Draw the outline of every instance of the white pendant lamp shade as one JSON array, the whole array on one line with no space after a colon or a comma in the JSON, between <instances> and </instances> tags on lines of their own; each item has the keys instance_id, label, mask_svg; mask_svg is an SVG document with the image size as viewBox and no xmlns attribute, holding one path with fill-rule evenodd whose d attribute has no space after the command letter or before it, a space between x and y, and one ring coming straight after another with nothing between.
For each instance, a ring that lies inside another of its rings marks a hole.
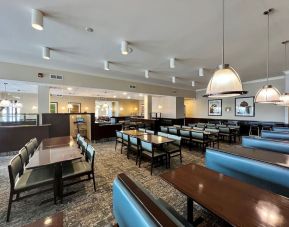
<instances>
[{"instance_id":1,"label":"white pendant lamp shade","mask_svg":"<svg viewBox=\"0 0 289 227\"><path fill-rule=\"evenodd\" d=\"M276 102L275 104L277 105L284 106L289 106L289 93L282 93L284 94L280 95L280 102Z\"/></svg>"},{"instance_id":2,"label":"white pendant lamp shade","mask_svg":"<svg viewBox=\"0 0 289 227\"><path fill-rule=\"evenodd\" d=\"M42 50L42 58L48 60L50 59L50 49L47 47L43 47Z\"/></svg>"},{"instance_id":3,"label":"white pendant lamp shade","mask_svg":"<svg viewBox=\"0 0 289 227\"><path fill-rule=\"evenodd\" d=\"M280 95L281 95L279 91L274 86L270 85L265 85L258 91L255 97L255 102L258 103L275 103L280 102Z\"/></svg>"},{"instance_id":4,"label":"white pendant lamp shade","mask_svg":"<svg viewBox=\"0 0 289 227\"><path fill-rule=\"evenodd\" d=\"M7 83L5 83L4 82L5 91L4 95L5 93L5 98L1 100L0 105L2 107L8 107L12 104L11 103L7 98L7 93L6 89Z\"/></svg>"},{"instance_id":5,"label":"white pendant lamp shade","mask_svg":"<svg viewBox=\"0 0 289 227\"><path fill-rule=\"evenodd\" d=\"M39 30L43 30L43 13L41 11L34 9L32 9L32 13L31 24L34 29Z\"/></svg>"},{"instance_id":6,"label":"white pendant lamp shade","mask_svg":"<svg viewBox=\"0 0 289 227\"><path fill-rule=\"evenodd\" d=\"M23 106L23 104L19 102L18 101L15 105L16 108L22 108Z\"/></svg>"},{"instance_id":7,"label":"white pendant lamp shade","mask_svg":"<svg viewBox=\"0 0 289 227\"><path fill-rule=\"evenodd\" d=\"M225 49L224 32L224 0L222 0L222 55L222 63L219 67L214 73L207 87L206 93L203 97L231 97L240 95L248 93L245 91L243 89L242 83L238 74L234 69L227 64L223 63L225 62L225 54L224 47Z\"/></svg>"},{"instance_id":8,"label":"white pendant lamp shade","mask_svg":"<svg viewBox=\"0 0 289 227\"><path fill-rule=\"evenodd\" d=\"M224 66L221 65L217 71L216 70L210 81L207 87L206 93L205 97L232 97L247 93L247 92L243 90L242 82L241 82L240 78L237 73L233 68L228 65L224 65Z\"/></svg>"}]
</instances>

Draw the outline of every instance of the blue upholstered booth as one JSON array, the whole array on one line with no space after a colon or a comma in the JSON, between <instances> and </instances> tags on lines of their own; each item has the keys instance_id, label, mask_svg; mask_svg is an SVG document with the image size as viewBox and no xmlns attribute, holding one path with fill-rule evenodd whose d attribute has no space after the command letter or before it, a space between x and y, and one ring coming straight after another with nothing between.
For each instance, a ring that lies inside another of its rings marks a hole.
<instances>
[{"instance_id":1,"label":"blue upholstered booth","mask_svg":"<svg viewBox=\"0 0 289 227\"><path fill-rule=\"evenodd\" d=\"M272 131L262 130L261 133L261 137L266 138L274 139L283 140L289 140L289 132L283 131Z\"/></svg>"},{"instance_id":2,"label":"blue upholstered booth","mask_svg":"<svg viewBox=\"0 0 289 227\"><path fill-rule=\"evenodd\" d=\"M205 163L207 168L211 169L224 174L224 175L232 177L244 182L248 183L284 196L289 197L289 170L288 168L259 161L235 155L211 148L207 148L206 152Z\"/></svg>"},{"instance_id":3,"label":"blue upholstered booth","mask_svg":"<svg viewBox=\"0 0 289 227\"><path fill-rule=\"evenodd\" d=\"M167 220L171 221L170 226L192 226L188 222L171 207L162 200L160 199L156 199L146 190L139 184L133 181L124 174L120 174L113 182L113 214L118 226L123 227L148 227L161 226L156 222L160 221L157 216L153 216L153 213L148 212L149 208L140 199L144 194L146 198L145 201L147 202L151 202L156 205L158 210L157 213L162 212L165 214L165 218L162 220ZM130 185L126 184L121 178L121 175L130 182L134 182ZM141 196L139 197L135 194L140 194ZM131 191L132 188L137 191Z\"/></svg>"},{"instance_id":4,"label":"blue upholstered booth","mask_svg":"<svg viewBox=\"0 0 289 227\"><path fill-rule=\"evenodd\" d=\"M287 127L273 127L273 131L277 131L282 132L280 131L285 131L289 132L289 128Z\"/></svg>"},{"instance_id":5,"label":"blue upholstered booth","mask_svg":"<svg viewBox=\"0 0 289 227\"><path fill-rule=\"evenodd\" d=\"M244 136L242 138L242 146L247 147L261 149L272 151L289 154L289 143L288 141L280 140L276 140L258 137L254 137Z\"/></svg>"}]
</instances>

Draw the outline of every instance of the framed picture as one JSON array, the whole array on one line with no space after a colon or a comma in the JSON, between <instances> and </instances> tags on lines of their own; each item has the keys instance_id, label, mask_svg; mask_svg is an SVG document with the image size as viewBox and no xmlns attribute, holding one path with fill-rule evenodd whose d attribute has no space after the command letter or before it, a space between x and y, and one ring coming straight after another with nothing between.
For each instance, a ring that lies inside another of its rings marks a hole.
<instances>
[{"instance_id":1,"label":"framed picture","mask_svg":"<svg viewBox=\"0 0 289 227\"><path fill-rule=\"evenodd\" d=\"M50 113L58 113L58 102L50 102Z\"/></svg>"},{"instance_id":2,"label":"framed picture","mask_svg":"<svg viewBox=\"0 0 289 227\"><path fill-rule=\"evenodd\" d=\"M235 116L252 117L256 116L255 115L255 107L254 98L253 96L251 97L245 97L235 98Z\"/></svg>"},{"instance_id":3,"label":"framed picture","mask_svg":"<svg viewBox=\"0 0 289 227\"><path fill-rule=\"evenodd\" d=\"M71 113L81 113L81 103L77 103L69 102L68 105L68 112Z\"/></svg>"},{"instance_id":4,"label":"framed picture","mask_svg":"<svg viewBox=\"0 0 289 227\"><path fill-rule=\"evenodd\" d=\"M222 99L216 99L212 100L208 100L208 115L211 116L222 116Z\"/></svg>"}]
</instances>

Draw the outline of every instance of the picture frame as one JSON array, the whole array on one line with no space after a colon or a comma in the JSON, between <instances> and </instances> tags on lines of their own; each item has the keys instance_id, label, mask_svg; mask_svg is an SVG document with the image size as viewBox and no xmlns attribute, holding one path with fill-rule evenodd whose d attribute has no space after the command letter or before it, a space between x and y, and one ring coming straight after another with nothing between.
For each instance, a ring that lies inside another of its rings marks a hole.
<instances>
[{"instance_id":1,"label":"picture frame","mask_svg":"<svg viewBox=\"0 0 289 227\"><path fill-rule=\"evenodd\" d=\"M235 98L235 116L248 117L255 117L255 107L254 96L249 96L251 97L241 97Z\"/></svg>"},{"instance_id":2,"label":"picture frame","mask_svg":"<svg viewBox=\"0 0 289 227\"><path fill-rule=\"evenodd\" d=\"M212 100L208 100L208 116L222 116L222 99L214 99Z\"/></svg>"},{"instance_id":3,"label":"picture frame","mask_svg":"<svg viewBox=\"0 0 289 227\"><path fill-rule=\"evenodd\" d=\"M81 103L69 102L68 105L68 113L81 113Z\"/></svg>"},{"instance_id":4,"label":"picture frame","mask_svg":"<svg viewBox=\"0 0 289 227\"><path fill-rule=\"evenodd\" d=\"M58 102L50 102L50 113L58 113Z\"/></svg>"}]
</instances>

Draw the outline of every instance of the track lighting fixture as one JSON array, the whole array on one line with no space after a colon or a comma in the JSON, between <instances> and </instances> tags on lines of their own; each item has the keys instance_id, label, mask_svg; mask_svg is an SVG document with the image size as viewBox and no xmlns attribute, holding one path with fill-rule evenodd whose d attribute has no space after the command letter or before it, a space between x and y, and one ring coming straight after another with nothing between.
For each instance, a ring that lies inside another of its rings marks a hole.
<instances>
[{"instance_id":1,"label":"track lighting fixture","mask_svg":"<svg viewBox=\"0 0 289 227\"><path fill-rule=\"evenodd\" d=\"M149 76L149 70L145 70L145 78L147 78L148 80Z\"/></svg>"},{"instance_id":2,"label":"track lighting fixture","mask_svg":"<svg viewBox=\"0 0 289 227\"><path fill-rule=\"evenodd\" d=\"M121 51L122 55L127 55L132 52L132 48L128 46L128 42L126 41L122 41L121 44Z\"/></svg>"},{"instance_id":3,"label":"track lighting fixture","mask_svg":"<svg viewBox=\"0 0 289 227\"><path fill-rule=\"evenodd\" d=\"M106 61L104 61L104 70L109 71L110 69L110 62Z\"/></svg>"},{"instance_id":4,"label":"track lighting fixture","mask_svg":"<svg viewBox=\"0 0 289 227\"><path fill-rule=\"evenodd\" d=\"M175 58L170 58L170 59L169 63L171 64L169 64L171 69L175 68Z\"/></svg>"},{"instance_id":5,"label":"track lighting fixture","mask_svg":"<svg viewBox=\"0 0 289 227\"><path fill-rule=\"evenodd\" d=\"M46 47L43 47L42 50L42 58L48 60L50 59L50 48Z\"/></svg>"},{"instance_id":6,"label":"track lighting fixture","mask_svg":"<svg viewBox=\"0 0 289 227\"><path fill-rule=\"evenodd\" d=\"M34 9L32 9L31 24L34 29L39 30L43 30L43 14L40 10Z\"/></svg>"},{"instance_id":7,"label":"track lighting fixture","mask_svg":"<svg viewBox=\"0 0 289 227\"><path fill-rule=\"evenodd\" d=\"M172 78L172 83L176 83L176 77L174 75Z\"/></svg>"}]
</instances>

